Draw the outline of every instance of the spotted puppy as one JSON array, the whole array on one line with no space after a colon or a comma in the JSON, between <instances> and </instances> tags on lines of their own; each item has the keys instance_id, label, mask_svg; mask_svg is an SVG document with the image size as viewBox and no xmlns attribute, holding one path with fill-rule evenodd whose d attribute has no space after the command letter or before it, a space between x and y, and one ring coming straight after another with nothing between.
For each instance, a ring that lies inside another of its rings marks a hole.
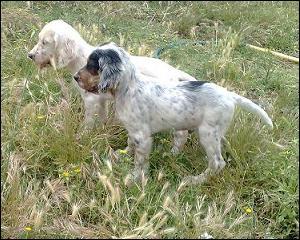
<instances>
[{"instance_id":1,"label":"spotted puppy","mask_svg":"<svg viewBox=\"0 0 300 240\"><path fill-rule=\"evenodd\" d=\"M130 59L130 55L123 49L113 44L109 44L94 50L89 57L87 63L74 77L77 81L79 86L93 92L110 92L114 97L116 104L116 111L120 120L122 121L128 132L130 141L135 146L135 168L132 174L135 180L140 180L143 174L147 173L149 164L148 159L152 143L152 134L169 129L182 130L197 130L200 141L206 152L208 159L208 168L201 174L197 176L188 176L183 180L188 184L199 184L205 182L209 175L217 173L225 167L225 162L221 154L221 140L224 136L233 117L236 104L237 105L257 115L269 126L273 127L272 121L265 111L248 99L214 84L202 81L186 81L169 83L167 84L157 78L153 78L141 74L135 67Z\"/></svg>"}]
</instances>

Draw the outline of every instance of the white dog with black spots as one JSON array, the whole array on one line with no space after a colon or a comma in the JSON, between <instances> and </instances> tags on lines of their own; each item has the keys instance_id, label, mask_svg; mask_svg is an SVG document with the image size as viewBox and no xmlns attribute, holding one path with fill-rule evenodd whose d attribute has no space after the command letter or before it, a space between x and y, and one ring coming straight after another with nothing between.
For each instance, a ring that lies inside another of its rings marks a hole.
<instances>
[{"instance_id":1,"label":"white dog with black spots","mask_svg":"<svg viewBox=\"0 0 300 240\"><path fill-rule=\"evenodd\" d=\"M158 77L153 77L142 74L132 61L132 57L122 48L112 42L95 49L89 57L86 64L74 77L80 87L100 94L109 93L114 97L118 117L127 129L129 137L129 144L135 151L135 168L131 176L136 180L141 180L143 175L147 174L149 166L148 160L152 144L152 134L171 129L178 131L194 130L198 133L199 139L206 152L208 160L208 168L198 176L188 176L183 180L187 184L200 184L206 181L208 177L221 171L226 164L221 154L221 140L224 136L232 120L236 105L255 114L261 118L263 122L272 128L273 124L267 113L260 107L248 99L215 84L202 81L179 81L168 82ZM184 143L185 139L177 141Z\"/></svg>"}]
</instances>

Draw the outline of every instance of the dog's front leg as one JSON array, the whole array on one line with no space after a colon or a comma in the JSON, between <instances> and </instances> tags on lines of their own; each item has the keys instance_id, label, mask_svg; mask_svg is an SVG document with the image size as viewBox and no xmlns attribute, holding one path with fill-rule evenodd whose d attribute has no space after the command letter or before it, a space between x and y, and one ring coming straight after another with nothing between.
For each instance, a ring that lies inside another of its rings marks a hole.
<instances>
[{"instance_id":1,"label":"dog's front leg","mask_svg":"<svg viewBox=\"0 0 300 240\"><path fill-rule=\"evenodd\" d=\"M175 155L179 153L183 148L187 140L188 135L188 131L177 131L174 133L173 146L171 150L171 153Z\"/></svg>"},{"instance_id":2,"label":"dog's front leg","mask_svg":"<svg viewBox=\"0 0 300 240\"><path fill-rule=\"evenodd\" d=\"M151 150L152 144L152 137L150 136L145 136L142 138L133 136L133 138L130 138L134 141L135 153L134 159L135 165L135 167L132 176L135 181L141 181L143 177L143 175L146 176L148 172L149 164L149 155Z\"/></svg>"},{"instance_id":3,"label":"dog's front leg","mask_svg":"<svg viewBox=\"0 0 300 240\"><path fill-rule=\"evenodd\" d=\"M125 148L125 152L126 151L128 155L132 155L134 152L134 147L135 145L133 140L129 137L128 136L127 143L127 147Z\"/></svg>"},{"instance_id":4,"label":"dog's front leg","mask_svg":"<svg viewBox=\"0 0 300 240\"><path fill-rule=\"evenodd\" d=\"M107 112L106 99L102 98L101 96L90 93L85 93L83 100L84 100L85 115L84 124L84 128L89 129L93 128L95 125L104 124L107 120Z\"/></svg>"}]
</instances>

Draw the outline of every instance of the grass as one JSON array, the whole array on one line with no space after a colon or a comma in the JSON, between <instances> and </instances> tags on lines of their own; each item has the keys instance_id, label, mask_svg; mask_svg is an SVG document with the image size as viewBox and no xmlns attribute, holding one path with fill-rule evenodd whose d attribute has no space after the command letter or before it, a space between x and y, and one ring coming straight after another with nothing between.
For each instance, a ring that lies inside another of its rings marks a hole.
<instances>
[{"instance_id":1,"label":"grass","mask_svg":"<svg viewBox=\"0 0 300 240\"><path fill-rule=\"evenodd\" d=\"M246 48L244 42L270 48L289 55L298 55L299 2L105 2L33 2L30 7L24 2L1 2L1 102L2 106L1 117L1 238L198 238L207 233L217 238L299 238L299 187L298 162L299 130L298 66L270 55ZM205 155L195 136L191 134L183 152L176 157L170 155L171 133L160 133L155 136L153 149L150 158L150 176L140 185L126 186L128 172L133 168L133 159L124 155L116 165L113 150L122 149L126 146L126 132L121 126L111 125L96 129L77 140L77 133L81 131L80 123L83 119L83 107L79 95L72 86L70 73L63 69L56 71L50 69L41 74L26 57L28 52L35 44L39 30L47 22L60 17L75 27L88 42L94 45L110 40L120 43L134 54L150 56L159 47L181 40L206 40L208 44L181 46L166 50L161 55L162 59L200 79L209 80L250 98L264 107L274 121L274 130L269 130L252 114L238 110L227 135L228 142L223 147L223 155L227 163L224 170L204 185L184 188L180 188L180 180L188 174L198 174L206 168ZM252 213L245 213L247 208L251 209Z\"/></svg>"}]
</instances>

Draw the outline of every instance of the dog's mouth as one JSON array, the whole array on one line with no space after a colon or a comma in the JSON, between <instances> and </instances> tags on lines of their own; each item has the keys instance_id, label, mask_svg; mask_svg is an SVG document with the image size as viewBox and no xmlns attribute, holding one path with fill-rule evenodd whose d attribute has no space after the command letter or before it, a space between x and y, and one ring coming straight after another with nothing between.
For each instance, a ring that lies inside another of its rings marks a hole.
<instances>
[{"instance_id":1,"label":"dog's mouth","mask_svg":"<svg viewBox=\"0 0 300 240\"><path fill-rule=\"evenodd\" d=\"M99 93L98 89L99 90L97 85L95 86L94 86L88 89L87 91L95 94L98 94Z\"/></svg>"},{"instance_id":2,"label":"dog's mouth","mask_svg":"<svg viewBox=\"0 0 300 240\"><path fill-rule=\"evenodd\" d=\"M39 68L39 69L48 68L46 67L51 67L52 66L50 60L49 61L39 64L37 64Z\"/></svg>"},{"instance_id":3,"label":"dog's mouth","mask_svg":"<svg viewBox=\"0 0 300 240\"><path fill-rule=\"evenodd\" d=\"M77 83L79 86L79 87L83 89L87 92L93 93L95 94L99 94L99 89L97 83L96 85L92 85L88 86L85 84L80 80L78 80Z\"/></svg>"},{"instance_id":4,"label":"dog's mouth","mask_svg":"<svg viewBox=\"0 0 300 240\"><path fill-rule=\"evenodd\" d=\"M86 90L86 92L94 93L95 94L99 94L99 89L97 83L96 85L84 86L84 85L79 82L81 81L77 82L79 83L79 86L85 90Z\"/></svg>"},{"instance_id":5,"label":"dog's mouth","mask_svg":"<svg viewBox=\"0 0 300 240\"><path fill-rule=\"evenodd\" d=\"M38 68L41 69L53 66L53 64L51 62L51 58L47 58L49 57L43 59L39 59L42 57L38 56L36 56L32 58L31 59Z\"/></svg>"}]
</instances>

